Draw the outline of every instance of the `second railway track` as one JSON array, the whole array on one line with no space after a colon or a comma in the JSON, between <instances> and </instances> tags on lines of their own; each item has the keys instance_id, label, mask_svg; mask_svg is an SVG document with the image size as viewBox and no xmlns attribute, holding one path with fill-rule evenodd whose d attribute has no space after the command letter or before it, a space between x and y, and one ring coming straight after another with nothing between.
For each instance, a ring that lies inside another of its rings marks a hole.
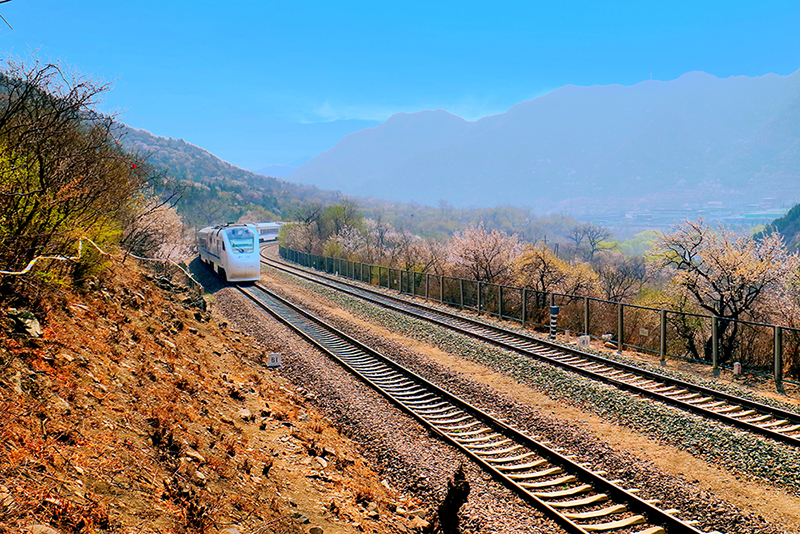
<instances>
[{"instance_id":1,"label":"second railway track","mask_svg":"<svg viewBox=\"0 0 800 534\"><path fill-rule=\"evenodd\" d=\"M427 321L515 352L524 354L644 397L657 400L746 431L800 447L800 415L796 413L667 376L593 354L546 341L530 335L413 302L332 277L309 273L262 256L264 264L389 309Z\"/></svg>"},{"instance_id":2,"label":"second railway track","mask_svg":"<svg viewBox=\"0 0 800 534\"><path fill-rule=\"evenodd\" d=\"M643 534L700 533L693 522L679 519L677 510L664 510L654 502L639 498L637 489L625 489L621 482L607 479L602 472L593 469L547 443L494 418L478 408L438 387L367 346L323 322L301 308L259 286L239 288L252 300L383 394L442 438L454 445L492 475L561 525L568 532L587 534L595 532L619 532Z\"/></svg>"}]
</instances>

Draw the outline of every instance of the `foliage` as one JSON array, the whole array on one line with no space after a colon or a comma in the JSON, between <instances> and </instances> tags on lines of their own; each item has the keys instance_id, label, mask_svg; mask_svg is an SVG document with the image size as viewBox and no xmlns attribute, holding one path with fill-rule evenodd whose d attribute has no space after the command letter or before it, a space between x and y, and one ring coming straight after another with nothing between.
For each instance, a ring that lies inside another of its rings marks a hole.
<instances>
[{"instance_id":1,"label":"foliage","mask_svg":"<svg viewBox=\"0 0 800 534\"><path fill-rule=\"evenodd\" d=\"M790 250L797 250L800 246L800 204L793 207L782 217L775 220L754 236L757 239L762 239L774 233L779 233L782 237Z\"/></svg>"},{"instance_id":2,"label":"foliage","mask_svg":"<svg viewBox=\"0 0 800 534\"><path fill-rule=\"evenodd\" d=\"M521 286L543 292L556 292L568 294L575 294L594 295L597 290L597 275L588 264L580 263L571 265L561 259L550 249L543 244L533 246L527 244L519 256L514 260L512 268L516 282Z\"/></svg>"},{"instance_id":3,"label":"foliage","mask_svg":"<svg viewBox=\"0 0 800 534\"><path fill-rule=\"evenodd\" d=\"M638 256L643 254L653 247L660 234L655 230L646 230L633 235L635 236L620 243L620 251L624 254L631 256Z\"/></svg>"},{"instance_id":4,"label":"foliage","mask_svg":"<svg viewBox=\"0 0 800 534\"><path fill-rule=\"evenodd\" d=\"M93 107L108 86L71 73L58 64L8 59L0 79L0 228L0 266L7 270L20 270L34 258L43 254L65 254L73 252L80 236L86 236L104 245L118 242L122 219L136 212L142 192L155 186L159 179L139 158L123 151L112 135L113 119L98 113ZM89 254L73 268L73 274L89 273L96 263ZM16 282L4 279L5 291Z\"/></svg>"},{"instance_id":5,"label":"foliage","mask_svg":"<svg viewBox=\"0 0 800 534\"><path fill-rule=\"evenodd\" d=\"M674 270L673 286L686 291L700 308L722 319L719 326L721 361L729 359L735 350L739 324L731 319L759 319L757 312L760 304L771 295L776 295L788 280L796 279L800 262L797 255L788 253L779 235L774 233L757 240L745 235L737 235L727 230L710 228L703 220L683 222L672 234L661 236L651 254L651 260L656 267ZM710 338L706 344L705 357L710 358Z\"/></svg>"}]
</instances>

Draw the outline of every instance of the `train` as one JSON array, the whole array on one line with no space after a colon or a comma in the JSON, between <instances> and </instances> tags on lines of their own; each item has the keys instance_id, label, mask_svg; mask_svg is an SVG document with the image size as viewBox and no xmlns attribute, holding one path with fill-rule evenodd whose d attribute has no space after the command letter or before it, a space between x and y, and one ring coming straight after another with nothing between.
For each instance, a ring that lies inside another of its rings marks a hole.
<instances>
[{"instance_id":1,"label":"train","mask_svg":"<svg viewBox=\"0 0 800 534\"><path fill-rule=\"evenodd\" d=\"M197 232L197 246L200 258L204 263L212 268L220 278L229 282L251 282L260 280L260 250L257 229L253 224L226 224L203 228Z\"/></svg>"},{"instance_id":2,"label":"train","mask_svg":"<svg viewBox=\"0 0 800 534\"><path fill-rule=\"evenodd\" d=\"M250 223L255 229L261 243L266 242L277 241L281 226L286 223L275 221L277 222L255 223Z\"/></svg>"}]
</instances>

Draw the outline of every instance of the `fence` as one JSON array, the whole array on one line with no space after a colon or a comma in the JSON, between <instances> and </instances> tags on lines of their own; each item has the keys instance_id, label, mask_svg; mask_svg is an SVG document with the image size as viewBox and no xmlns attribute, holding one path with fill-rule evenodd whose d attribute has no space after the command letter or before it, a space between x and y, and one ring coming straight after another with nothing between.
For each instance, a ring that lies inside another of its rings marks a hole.
<instances>
[{"instance_id":1,"label":"fence","mask_svg":"<svg viewBox=\"0 0 800 534\"><path fill-rule=\"evenodd\" d=\"M786 377L800 378L800 329L776 325L657 309L585 296L544 292L434 274L409 271L298 252L281 246L280 257L303 266L459 308L545 330L550 328L549 306L559 306L557 331L566 331L611 341L619 351L627 348L659 355L663 366L669 357L710 364L716 376L722 368L732 369L737 362L751 374L774 378L779 388L783 380L796 383Z\"/></svg>"},{"instance_id":2,"label":"fence","mask_svg":"<svg viewBox=\"0 0 800 534\"><path fill-rule=\"evenodd\" d=\"M52 255L38 256L34 257L21 271L14 271L0 270L0 275L9 276L21 276L26 275L31 272L36 263L42 260L61 261L77 261L81 259L83 255L83 242L86 241L91 245L102 255L123 262L129 256L141 261L153 262L157 264L161 264L166 272L172 271L170 275L176 272L180 272L184 277L184 282L187 286L202 296L204 290L203 286L190 273L188 267L184 264L179 264L170 259L142 257L129 252L124 253L121 258L113 255L105 251L89 238L84 236L78 240L78 247L77 254L73 256Z\"/></svg>"}]
</instances>

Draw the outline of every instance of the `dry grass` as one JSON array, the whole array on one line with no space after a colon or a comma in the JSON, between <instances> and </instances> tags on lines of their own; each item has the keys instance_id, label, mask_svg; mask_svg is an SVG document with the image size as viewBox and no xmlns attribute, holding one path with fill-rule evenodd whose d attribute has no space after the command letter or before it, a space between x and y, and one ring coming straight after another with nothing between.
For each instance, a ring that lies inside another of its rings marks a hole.
<instances>
[{"instance_id":1,"label":"dry grass","mask_svg":"<svg viewBox=\"0 0 800 534\"><path fill-rule=\"evenodd\" d=\"M43 300L37 314L45 330L42 340L30 339L0 331L0 533L19 533L32 524L49 524L63 534L103 532L168 533L204 533L235 524L242 532L277 531L289 534L309 531L295 515L305 515L329 533L358 531L350 522L362 522L361 530L385 533L405 530L403 517L370 525L361 516L359 501L386 502L393 499L353 447L295 394L289 384L252 359L254 341L219 325L212 317L182 304L185 295L165 292L148 283L141 272L118 267L86 292L56 292ZM323 484L313 477L313 456L327 456L331 476ZM254 415L246 420L238 415L245 407ZM334 458L325 449L338 451ZM317 502L325 502L325 513Z\"/></svg>"}]
</instances>

